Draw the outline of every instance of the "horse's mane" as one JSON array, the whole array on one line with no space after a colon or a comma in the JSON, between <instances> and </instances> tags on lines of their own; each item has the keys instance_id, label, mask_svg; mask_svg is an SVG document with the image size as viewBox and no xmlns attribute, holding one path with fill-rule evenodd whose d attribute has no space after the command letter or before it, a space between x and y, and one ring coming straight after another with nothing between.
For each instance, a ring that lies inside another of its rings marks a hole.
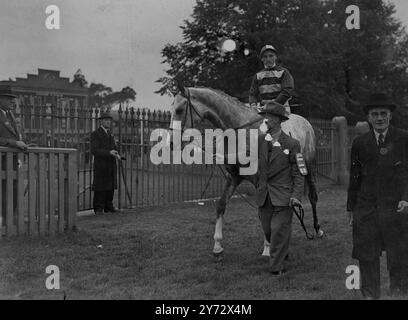
<instances>
[{"instance_id":1,"label":"horse's mane","mask_svg":"<svg viewBox=\"0 0 408 320\"><path fill-rule=\"evenodd\" d=\"M230 105L234 107L238 107L245 110L246 111L251 111L253 110L240 101L239 100L238 98L234 97L233 97L222 91L218 89L214 89L209 87L195 87L201 89L206 89L211 91L219 96L226 101L227 104Z\"/></svg>"}]
</instances>

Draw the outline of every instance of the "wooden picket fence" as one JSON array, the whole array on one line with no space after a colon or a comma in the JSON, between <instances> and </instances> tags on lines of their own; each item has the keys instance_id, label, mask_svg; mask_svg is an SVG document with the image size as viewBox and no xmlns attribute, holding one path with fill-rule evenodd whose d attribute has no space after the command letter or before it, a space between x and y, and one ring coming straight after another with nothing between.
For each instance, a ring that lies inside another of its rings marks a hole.
<instances>
[{"instance_id":1,"label":"wooden picket fence","mask_svg":"<svg viewBox=\"0 0 408 320\"><path fill-rule=\"evenodd\" d=\"M39 148L29 148L28 152L18 152L14 149L0 147L0 195L1 213L0 218L1 236L28 235L51 235L75 228L75 221L77 205L76 193L77 187L77 150L73 149Z\"/></svg>"}]
</instances>

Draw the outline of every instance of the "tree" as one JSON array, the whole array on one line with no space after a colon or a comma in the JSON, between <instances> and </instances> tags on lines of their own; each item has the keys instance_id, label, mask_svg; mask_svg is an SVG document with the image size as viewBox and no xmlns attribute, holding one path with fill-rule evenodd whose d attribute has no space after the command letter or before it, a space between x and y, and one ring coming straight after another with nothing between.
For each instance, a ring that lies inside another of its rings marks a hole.
<instances>
[{"instance_id":1,"label":"tree","mask_svg":"<svg viewBox=\"0 0 408 320\"><path fill-rule=\"evenodd\" d=\"M91 107L101 107L103 106L107 103L106 98L113 93L112 88L104 85L105 84L99 83L92 83L89 87L89 103Z\"/></svg>"},{"instance_id":2,"label":"tree","mask_svg":"<svg viewBox=\"0 0 408 320\"><path fill-rule=\"evenodd\" d=\"M302 104L306 105L311 111L313 116L325 117L329 118L335 115L346 115L350 121L355 121L362 117L358 101L362 101L374 90L386 91L400 103L407 93L408 69L408 37L400 22L394 18L395 9L393 5L382 0L254 0L198 0L190 20L186 20L182 27L183 41L175 44L168 44L162 49L163 63L168 63L170 67L166 72L166 76L157 80L163 85L156 93L165 94L172 78L179 77L189 86L211 86L246 101L252 77L262 66L257 54L262 46L267 43L273 44L278 50L279 63L289 69L295 78L296 91ZM347 30L345 24L347 16L346 7L351 4L357 5L360 9L361 17L361 30ZM237 49L231 53L222 51L220 45L224 39L233 39L237 44Z\"/></svg>"},{"instance_id":3,"label":"tree","mask_svg":"<svg viewBox=\"0 0 408 320\"><path fill-rule=\"evenodd\" d=\"M73 83L78 83L82 88L86 87L88 83L85 78L85 77L82 73L81 69L78 69L74 75Z\"/></svg>"},{"instance_id":4,"label":"tree","mask_svg":"<svg viewBox=\"0 0 408 320\"><path fill-rule=\"evenodd\" d=\"M106 103L112 104L115 103L128 103L131 101L135 101L136 97L136 93L135 90L128 86L122 89L122 90L117 92L113 92L107 96L106 97Z\"/></svg>"},{"instance_id":5,"label":"tree","mask_svg":"<svg viewBox=\"0 0 408 320\"><path fill-rule=\"evenodd\" d=\"M131 101L135 101L137 93L136 94L135 90L128 86L123 88L121 91L114 92L111 87L109 87L101 83L91 83L89 90L89 97L91 107L107 107L115 103L126 103Z\"/></svg>"}]
</instances>

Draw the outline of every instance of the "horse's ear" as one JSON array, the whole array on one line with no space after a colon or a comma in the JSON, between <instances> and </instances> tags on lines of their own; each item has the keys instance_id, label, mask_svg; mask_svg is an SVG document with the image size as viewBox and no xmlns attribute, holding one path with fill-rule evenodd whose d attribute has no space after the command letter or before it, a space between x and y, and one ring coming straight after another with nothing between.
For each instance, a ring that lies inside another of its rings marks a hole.
<instances>
[{"instance_id":1,"label":"horse's ear","mask_svg":"<svg viewBox=\"0 0 408 320\"><path fill-rule=\"evenodd\" d=\"M177 88L179 92L182 96L187 97L187 91L182 82L180 79L176 78L175 80L176 82Z\"/></svg>"}]
</instances>

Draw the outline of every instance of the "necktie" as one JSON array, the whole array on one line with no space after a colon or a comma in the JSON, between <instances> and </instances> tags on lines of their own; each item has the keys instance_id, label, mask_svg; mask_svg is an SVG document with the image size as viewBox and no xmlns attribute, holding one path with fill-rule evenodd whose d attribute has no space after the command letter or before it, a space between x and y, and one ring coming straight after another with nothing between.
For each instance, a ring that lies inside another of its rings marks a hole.
<instances>
[{"instance_id":1,"label":"necktie","mask_svg":"<svg viewBox=\"0 0 408 320\"><path fill-rule=\"evenodd\" d=\"M5 111L6 118L8 121L11 127L12 127L16 134L18 134L18 130L16 126L15 120L10 110L6 110L8 111Z\"/></svg>"},{"instance_id":2,"label":"necktie","mask_svg":"<svg viewBox=\"0 0 408 320\"><path fill-rule=\"evenodd\" d=\"M111 132L108 128L107 132L108 136L111 136Z\"/></svg>"},{"instance_id":3,"label":"necktie","mask_svg":"<svg viewBox=\"0 0 408 320\"><path fill-rule=\"evenodd\" d=\"M379 133L378 142L379 147L383 147L384 145L384 136L382 133L380 135Z\"/></svg>"}]
</instances>

